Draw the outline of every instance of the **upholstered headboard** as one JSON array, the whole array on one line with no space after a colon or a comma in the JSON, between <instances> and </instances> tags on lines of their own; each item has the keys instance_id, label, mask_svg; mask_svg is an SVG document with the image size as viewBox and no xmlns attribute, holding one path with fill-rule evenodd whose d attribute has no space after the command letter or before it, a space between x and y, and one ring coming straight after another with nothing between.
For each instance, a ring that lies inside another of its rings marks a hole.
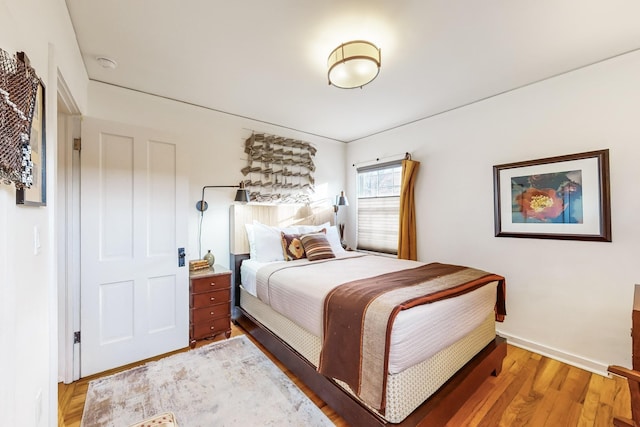
<instances>
[{"instance_id":1,"label":"upholstered headboard","mask_svg":"<svg viewBox=\"0 0 640 427\"><path fill-rule=\"evenodd\" d=\"M245 224L252 224L254 220L266 225L275 226L283 228L293 225L319 225L327 222L334 223L334 216L333 206L328 204L312 205L273 205L251 204L244 205L239 204L230 206L230 252L232 255L249 254L249 246L246 233Z\"/></svg>"}]
</instances>

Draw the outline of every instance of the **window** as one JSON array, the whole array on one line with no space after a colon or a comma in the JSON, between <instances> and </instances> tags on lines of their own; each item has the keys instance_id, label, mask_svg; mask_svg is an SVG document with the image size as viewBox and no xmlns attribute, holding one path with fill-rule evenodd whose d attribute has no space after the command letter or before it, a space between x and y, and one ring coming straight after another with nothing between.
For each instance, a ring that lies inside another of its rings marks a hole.
<instances>
[{"instance_id":1,"label":"window","mask_svg":"<svg viewBox=\"0 0 640 427\"><path fill-rule=\"evenodd\" d=\"M393 254L397 254L399 222L400 194L401 184L401 161L393 162L358 168L357 173L357 197L358 201L357 208L357 249Z\"/></svg>"}]
</instances>

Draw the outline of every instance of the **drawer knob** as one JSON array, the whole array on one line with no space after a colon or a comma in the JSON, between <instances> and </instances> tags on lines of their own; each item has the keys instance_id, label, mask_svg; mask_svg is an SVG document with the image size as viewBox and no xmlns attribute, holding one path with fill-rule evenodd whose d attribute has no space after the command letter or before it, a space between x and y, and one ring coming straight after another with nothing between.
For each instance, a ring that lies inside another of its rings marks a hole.
<instances>
[{"instance_id":1,"label":"drawer knob","mask_svg":"<svg viewBox=\"0 0 640 427\"><path fill-rule=\"evenodd\" d=\"M215 282L211 282L210 285L211 286L215 286Z\"/></svg>"},{"instance_id":2,"label":"drawer knob","mask_svg":"<svg viewBox=\"0 0 640 427\"><path fill-rule=\"evenodd\" d=\"M213 315L214 315L214 311L211 311L210 314Z\"/></svg>"},{"instance_id":3,"label":"drawer knob","mask_svg":"<svg viewBox=\"0 0 640 427\"><path fill-rule=\"evenodd\" d=\"M211 330L215 330L213 329L216 327L212 326L210 328Z\"/></svg>"},{"instance_id":4,"label":"drawer knob","mask_svg":"<svg viewBox=\"0 0 640 427\"><path fill-rule=\"evenodd\" d=\"M210 301L214 301L215 299L215 297L210 297Z\"/></svg>"}]
</instances>

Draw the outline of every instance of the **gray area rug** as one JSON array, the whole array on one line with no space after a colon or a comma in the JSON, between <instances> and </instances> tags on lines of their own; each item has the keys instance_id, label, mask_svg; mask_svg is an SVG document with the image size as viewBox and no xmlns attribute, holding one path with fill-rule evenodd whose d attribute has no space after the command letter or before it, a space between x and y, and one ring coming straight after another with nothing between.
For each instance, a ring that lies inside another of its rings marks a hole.
<instances>
[{"instance_id":1,"label":"gray area rug","mask_svg":"<svg viewBox=\"0 0 640 427\"><path fill-rule=\"evenodd\" d=\"M227 340L214 343L183 353L178 354L119 373L90 382L85 404L81 427L103 426L127 426L165 412L174 412L178 427L201 426L333 426L333 424L311 400L270 360L246 336L239 336Z\"/></svg>"}]
</instances>

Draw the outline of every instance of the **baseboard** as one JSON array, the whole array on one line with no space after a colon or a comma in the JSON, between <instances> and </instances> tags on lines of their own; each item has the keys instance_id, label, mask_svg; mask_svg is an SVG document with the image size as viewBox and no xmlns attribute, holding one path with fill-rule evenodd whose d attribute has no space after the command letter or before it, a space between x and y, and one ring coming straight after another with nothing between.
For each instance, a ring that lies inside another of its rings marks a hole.
<instances>
[{"instance_id":1,"label":"baseboard","mask_svg":"<svg viewBox=\"0 0 640 427\"><path fill-rule=\"evenodd\" d=\"M608 365L565 352L550 347L499 331L497 331L497 334L507 339L507 343L514 346L557 360L570 365L605 377L610 376L607 372Z\"/></svg>"}]
</instances>

